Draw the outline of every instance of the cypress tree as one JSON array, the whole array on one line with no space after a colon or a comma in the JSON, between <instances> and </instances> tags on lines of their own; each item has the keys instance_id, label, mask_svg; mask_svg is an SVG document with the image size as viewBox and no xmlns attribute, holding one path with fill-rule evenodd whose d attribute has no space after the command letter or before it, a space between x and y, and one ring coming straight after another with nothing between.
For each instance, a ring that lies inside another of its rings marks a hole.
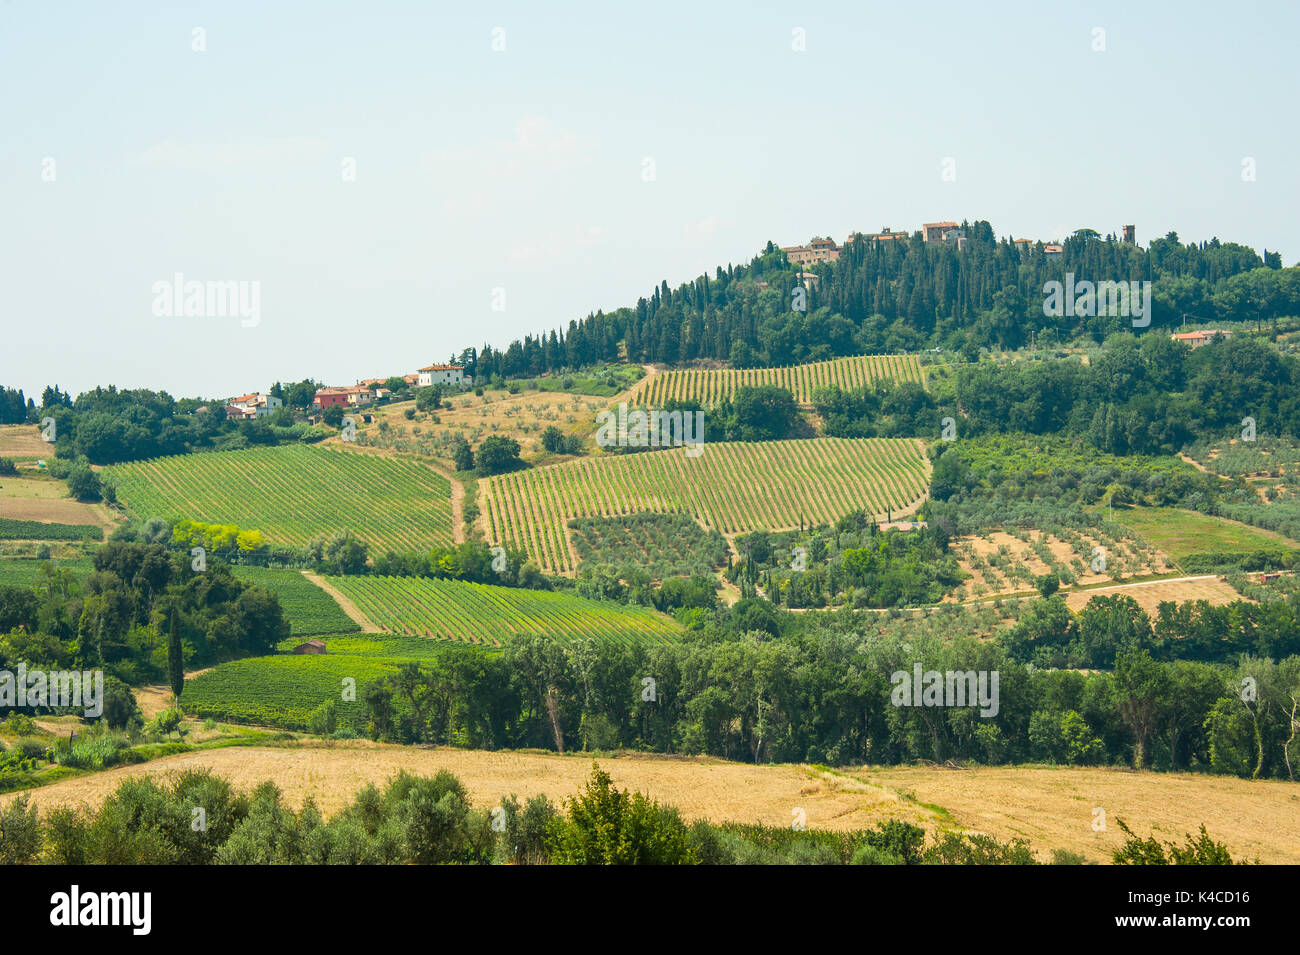
<instances>
[{"instance_id":1,"label":"cypress tree","mask_svg":"<svg viewBox=\"0 0 1300 955\"><path fill-rule=\"evenodd\" d=\"M169 627L168 664L169 680L175 699L179 700L182 694L184 681L183 654L177 617L177 610L174 603L171 609L171 615Z\"/></svg>"}]
</instances>

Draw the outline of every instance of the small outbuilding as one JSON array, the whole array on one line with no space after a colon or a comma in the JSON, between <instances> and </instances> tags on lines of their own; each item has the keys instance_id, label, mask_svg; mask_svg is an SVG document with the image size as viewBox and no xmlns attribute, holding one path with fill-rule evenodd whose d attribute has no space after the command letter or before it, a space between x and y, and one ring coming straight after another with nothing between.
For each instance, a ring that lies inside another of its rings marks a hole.
<instances>
[{"instance_id":1,"label":"small outbuilding","mask_svg":"<svg viewBox=\"0 0 1300 955\"><path fill-rule=\"evenodd\" d=\"M305 642L295 647L292 652L295 654L322 654L326 653L326 644L320 640L314 639Z\"/></svg>"}]
</instances>

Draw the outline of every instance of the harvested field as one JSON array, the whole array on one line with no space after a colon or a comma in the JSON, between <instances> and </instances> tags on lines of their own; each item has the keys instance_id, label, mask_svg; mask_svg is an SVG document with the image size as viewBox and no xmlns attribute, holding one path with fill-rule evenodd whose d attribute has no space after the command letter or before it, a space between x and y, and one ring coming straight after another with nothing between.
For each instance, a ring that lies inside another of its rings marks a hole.
<instances>
[{"instance_id":1,"label":"harvested field","mask_svg":"<svg viewBox=\"0 0 1300 955\"><path fill-rule=\"evenodd\" d=\"M1215 606L1225 605L1244 598L1221 577L1211 575L1169 580L1161 580L1069 592L1065 596L1067 606L1076 612L1084 607L1094 596L1122 594L1133 598L1146 613L1154 619L1160 603L1166 601L1182 602L1204 600Z\"/></svg>"},{"instance_id":2,"label":"harvested field","mask_svg":"<svg viewBox=\"0 0 1300 955\"><path fill-rule=\"evenodd\" d=\"M1055 848L1069 849L1101 863L1122 840L1116 820L1122 818L1142 836L1154 829L1162 839L1179 839L1205 822L1212 836L1226 843L1235 854L1271 863L1300 863L1300 788L1291 783L1188 774L1142 773L1096 768L1002 767L951 769L928 767L874 767L826 772L799 765L757 766L708 759L638 755L597 757L619 787L643 791L680 809L686 818L788 825L795 807L805 810L808 827L850 831L894 817L935 829L949 827L987 833L1000 839L1027 838L1044 862ZM572 795L586 782L593 756L405 747L364 742L329 742L270 747L238 747L186 754L67 780L31 792L33 802L44 811L63 804L97 803L126 776L157 775L206 766L245 790L266 779L275 780L296 807L311 795L327 815L339 811L366 782L381 782L400 770L427 775L446 768L462 779L475 805L490 807L511 792L523 798L543 792L556 801ZM1106 810L1107 831L1093 832L1093 809Z\"/></svg>"},{"instance_id":3,"label":"harvested field","mask_svg":"<svg viewBox=\"0 0 1300 955\"><path fill-rule=\"evenodd\" d=\"M918 802L942 805L960 827L988 833L1002 839L1025 837L1044 859L1052 848L1070 849L1096 862L1109 861L1109 853L1124 841L1116 819L1122 819L1143 838L1155 829L1158 839L1182 841L1186 833L1196 834L1202 822L1214 839L1227 843L1234 857L1258 858L1264 863L1293 864L1300 862L1300 786L1282 781L1254 781L1186 773L1141 773L1102 768L988 767L961 769L902 767L866 769L853 774L856 778L913 796ZM1094 808L1105 810L1107 831L1093 832Z\"/></svg>"},{"instance_id":4,"label":"harvested field","mask_svg":"<svg viewBox=\"0 0 1300 955\"><path fill-rule=\"evenodd\" d=\"M53 447L41 438L39 428L35 425L24 425L0 425L0 457L8 457L14 459L53 458Z\"/></svg>"}]
</instances>

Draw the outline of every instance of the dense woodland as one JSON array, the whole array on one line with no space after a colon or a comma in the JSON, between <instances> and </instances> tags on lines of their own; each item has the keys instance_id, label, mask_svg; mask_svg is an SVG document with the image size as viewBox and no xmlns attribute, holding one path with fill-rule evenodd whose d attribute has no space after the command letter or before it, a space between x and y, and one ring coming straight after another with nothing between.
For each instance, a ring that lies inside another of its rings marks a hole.
<instances>
[{"instance_id":1,"label":"dense woodland","mask_svg":"<svg viewBox=\"0 0 1300 955\"><path fill-rule=\"evenodd\" d=\"M702 360L731 360L736 367L789 365L847 355L912 351L935 347L978 355L980 347L1018 348L1036 338L1063 342L1084 334L1099 342L1113 332L1131 328L1129 318L1046 318L1043 285L1073 272L1077 281L1152 281L1153 311L1150 331L1164 332L1184 319L1205 322L1262 322L1300 313L1300 269L1283 269L1279 254L1266 251L1262 257L1245 245L1219 242L1183 243L1174 232L1144 248L1084 229L1064 240L1062 254L1049 258L1039 243L1023 256L1008 236L998 241L989 222L964 223L968 247L924 243L918 232L906 241L849 244L836 262L812 267L819 280L802 290L807 310L793 309L799 271L772 242L747 265L726 267L671 289L666 281L631 307L592 314L562 330L526 337L502 349L468 349L461 355L478 379L526 377L620 359L673 365Z\"/></svg>"},{"instance_id":2,"label":"dense woodland","mask_svg":"<svg viewBox=\"0 0 1300 955\"><path fill-rule=\"evenodd\" d=\"M215 564L200 573L193 569L188 553L178 553L158 544L109 542L93 554L93 572L81 580L67 570L46 563L43 580L33 588L0 585L0 669L12 669L19 661L49 669L103 669L107 675L130 685L161 679L167 674L170 638L178 637L186 666L202 666L235 658L268 653L290 634L276 597L265 589L240 582L225 565Z\"/></svg>"}]
</instances>

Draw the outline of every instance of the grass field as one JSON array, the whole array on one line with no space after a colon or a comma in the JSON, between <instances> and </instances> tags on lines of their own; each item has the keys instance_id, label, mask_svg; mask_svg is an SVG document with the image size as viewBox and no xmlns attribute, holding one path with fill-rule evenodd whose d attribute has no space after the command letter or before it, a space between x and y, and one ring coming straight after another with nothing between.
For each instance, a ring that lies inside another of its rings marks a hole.
<instances>
[{"instance_id":1,"label":"grass field","mask_svg":"<svg viewBox=\"0 0 1300 955\"><path fill-rule=\"evenodd\" d=\"M620 641L670 639L681 631L677 624L663 615L644 608L602 603L574 595L435 579L367 576L329 578L330 582L371 620L388 631L454 641L498 645L514 636L538 634Z\"/></svg>"},{"instance_id":2,"label":"grass field","mask_svg":"<svg viewBox=\"0 0 1300 955\"><path fill-rule=\"evenodd\" d=\"M1227 777L1085 768L1003 767L956 769L929 767L868 767L827 772L800 765L753 766L714 759L622 754L596 757L619 787L642 792L678 808L685 818L789 826L793 808L804 809L809 829L858 830L892 817L927 827L986 833L1000 839L1027 838L1041 861L1049 861L1052 849L1069 849L1095 862L1106 862L1124 839L1116 821L1122 819L1139 834L1180 841L1204 822L1213 838L1225 842L1235 857L1277 864L1300 864L1300 816L1295 785L1281 781L1253 781ZM488 809L512 793L524 799L543 792L556 802L577 794L591 771L593 756L405 747L358 741L313 742L272 747L249 746L183 754L57 782L31 792L32 802L44 813L63 805L98 804L126 777L164 776L203 766L225 777L245 791L268 779L276 781L292 806L312 798L327 817L343 809L366 783L381 783L401 770L429 776L445 768L461 778L474 805ZM1106 830L1093 831L1096 808L1106 811Z\"/></svg>"},{"instance_id":3,"label":"grass field","mask_svg":"<svg viewBox=\"0 0 1300 955\"><path fill-rule=\"evenodd\" d=\"M1296 549L1300 544L1280 534L1233 521L1176 508L1131 508L1115 512L1114 520L1128 527L1177 562L1194 553L1246 553L1263 550Z\"/></svg>"},{"instance_id":4,"label":"grass field","mask_svg":"<svg viewBox=\"0 0 1300 955\"><path fill-rule=\"evenodd\" d=\"M896 518L917 508L927 493L930 467L921 442L913 439L819 439L754 443L709 443L695 459L678 449L585 458L548 467L499 475L479 484L484 535L492 542L519 547L550 572L571 572L578 561L565 535L568 520L591 516L611 517L647 511L683 513L724 534L764 529L773 531L832 521L859 507L885 520L887 514Z\"/></svg>"},{"instance_id":5,"label":"grass field","mask_svg":"<svg viewBox=\"0 0 1300 955\"><path fill-rule=\"evenodd\" d=\"M155 516L234 524L262 531L273 544L304 545L315 536L348 530L377 549L411 550L452 542L450 484L441 474L416 461L325 447L291 446L181 455L106 468L122 502L140 518Z\"/></svg>"},{"instance_id":6,"label":"grass field","mask_svg":"<svg viewBox=\"0 0 1300 955\"><path fill-rule=\"evenodd\" d=\"M662 371L650 377L636 393L636 404L647 407L657 407L674 400L697 401L707 408L734 394L740 386L777 385L791 391L799 404L810 404L817 388L836 385L847 390L861 388L881 380L924 383L924 372L916 355L892 355L888 356L857 356L788 367L751 369L678 369Z\"/></svg>"},{"instance_id":7,"label":"grass field","mask_svg":"<svg viewBox=\"0 0 1300 955\"><path fill-rule=\"evenodd\" d=\"M301 637L357 632L360 628L339 606L332 597L305 577L299 570L236 565L232 568L236 577L243 581L261 586L275 593L291 627L294 638Z\"/></svg>"}]
</instances>

